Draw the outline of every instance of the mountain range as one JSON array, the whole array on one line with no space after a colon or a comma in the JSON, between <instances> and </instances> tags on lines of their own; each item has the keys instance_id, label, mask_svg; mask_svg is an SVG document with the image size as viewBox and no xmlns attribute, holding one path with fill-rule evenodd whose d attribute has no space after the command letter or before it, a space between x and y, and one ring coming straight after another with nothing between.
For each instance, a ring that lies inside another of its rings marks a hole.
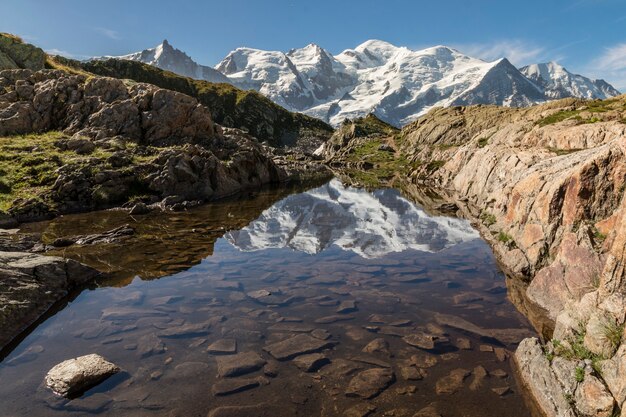
<instances>
[{"instance_id":1,"label":"mountain range","mask_svg":"<svg viewBox=\"0 0 626 417\"><path fill-rule=\"evenodd\" d=\"M409 123L433 107L478 104L492 104L520 107L565 97L576 97L588 99L604 99L621 94L604 80L594 80L570 72L555 62L535 64L518 69L505 58L490 62L468 56L454 49L444 46L437 46L421 50L413 50L377 40L370 40L353 49L346 50L336 56L315 44L286 52L239 48L228 54L215 68L199 65L183 52L173 47L166 40L156 47L118 58L143 62L181 75L213 82L229 83L239 88L256 90L290 111L299 112L324 120L336 126L345 120L364 116L370 113L395 126L401 126Z\"/></svg>"},{"instance_id":2,"label":"mountain range","mask_svg":"<svg viewBox=\"0 0 626 417\"><path fill-rule=\"evenodd\" d=\"M309 254L315 254L334 246L353 252L364 258L380 258L387 254L407 250L417 250L427 252L437 252L463 242L478 238L478 234L467 221L455 218L430 216L423 210L403 197L395 189L383 189L372 192L345 186L339 180L335 179L325 185L303 193L290 195L263 212L260 217L241 230L229 232L225 237L232 245L243 251L255 251L273 248L289 248Z\"/></svg>"}]
</instances>

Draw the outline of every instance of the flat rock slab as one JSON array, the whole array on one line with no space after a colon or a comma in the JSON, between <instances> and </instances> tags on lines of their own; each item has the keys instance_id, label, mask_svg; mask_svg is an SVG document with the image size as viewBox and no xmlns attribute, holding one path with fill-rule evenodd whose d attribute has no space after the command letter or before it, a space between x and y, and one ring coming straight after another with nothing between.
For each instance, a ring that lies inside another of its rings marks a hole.
<instances>
[{"instance_id":1,"label":"flat rock slab","mask_svg":"<svg viewBox=\"0 0 626 417\"><path fill-rule=\"evenodd\" d=\"M404 342L412 346L427 350L431 350L435 348L436 341L438 340L438 336L430 335L425 333L419 332L415 332L415 333L405 336L402 338Z\"/></svg>"},{"instance_id":2,"label":"flat rock slab","mask_svg":"<svg viewBox=\"0 0 626 417\"><path fill-rule=\"evenodd\" d=\"M461 389L466 378L470 376L471 372L467 370L463 369L456 369L451 371L448 375L439 379L436 383L436 393L441 395L442 394L452 394L456 392Z\"/></svg>"},{"instance_id":3,"label":"flat rock slab","mask_svg":"<svg viewBox=\"0 0 626 417\"><path fill-rule=\"evenodd\" d=\"M212 386L212 391L215 396L225 396L249 390L260 386L270 384L268 379L261 377L256 378L239 378L227 379L219 381Z\"/></svg>"},{"instance_id":4,"label":"flat rock slab","mask_svg":"<svg viewBox=\"0 0 626 417\"><path fill-rule=\"evenodd\" d=\"M295 358L293 362L297 367L305 372L314 372L331 362L327 357L320 353L313 353L299 356Z\"/></svg>"},{"instance_id":5,"label":"flat rock slab","mask_svg":"<svg viewBox=\"0 0 626 417\"><path fill-rule=\"evenodd\" d=\"M220 356L216 358L218 369L218 376L223 377L232 377L242 375L256 371L262 368L266 364L266 360L256 353L254 352L245 352L233 355Z\"/></svg>"},{"instance_id":6,"label":"flat rock slab","mask_svg":"<svg viewBox=\"0 0 626 417\"><path fill-rule=\"evenodd\" d=\"M199 336L205 335L209 333L210 324L206 323L201 323L197 324L187 324L179 326L172 327L162 331L158 333L158 337L169 338L181 338Z\"/></svg>"},{"instance_id":7,"label":"flat rock slab","mask_svg":"<svg viewBox=\"0 0 626 417\"><path fill-rule=\"evenodd\" d=\"M208 346L207 351L208 353L216 355L222 355L235 354L237 350L237 344L235 339L220 339Z\"/></svg>"},{"instance_id":8,"label":"flat rock slab","mask_svg":"<svg viewBox=\"0 0 626 417\"><path fill-rule=\"evenodd\" d=\"M365 399L370 399L377 396L395 381L395 376L392 370L387 368L373 368L361 372L354 377L350 382L346 391L346 396L351 397L359 397Z\"/></svg>"},{"instance_id":9,"label":"flat rock slab","mask_svg":"<svg viewBox=\"0 0 626 417\"><path fill-rule=\"evenodd\" d=\"M353 320L355 317L351 315L330 315L332 316L328 316L316 319L314 322L318 324L329 324L341 321L344 321Z\"/></svg>"},{"instance_id":10,"label":"flat rock slab","mask_svg":"<svg viewBox=\"0 0 626 417\"><path fill-rule=\"evenodd\" d=\"M263 349L269 353L275 358L279 360L288 360L304 354L314 353L324 349L332 347L333 343L315 338L307 334L299 334L288 339L265 346Z\"/></svg>"},{"instance_id":11,"label":"flat rock slab","mask_svg":"<svg viewBox=\"0 0 626 417\"><path fill-rule=\"evenodd\" d=\"M114 364L105 360L102 356L95 354L90 354L61 362L52 368L48 373L45 378L46 385L57 394L67 397L75 396L100 383L109 377L120 371L120 368Z\"/></svg>"}]
</instances>

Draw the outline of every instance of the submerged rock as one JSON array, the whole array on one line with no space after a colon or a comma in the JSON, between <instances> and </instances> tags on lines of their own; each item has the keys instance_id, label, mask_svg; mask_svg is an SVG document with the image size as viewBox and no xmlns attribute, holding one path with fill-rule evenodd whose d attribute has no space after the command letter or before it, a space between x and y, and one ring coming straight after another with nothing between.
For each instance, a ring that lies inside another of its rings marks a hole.
<instances>
[{"instance_id":1,"label":"submerged rock","mask_svg":"<svg viewBox=\"0 0 626 417\"><path fill-rule=\"evenodd\" d=\"M359 372L350 382L346 390L346 396L353 397L359 397L365 399L370 399L377 396L395 381L395 375L391 369L385 368L375 368Z\"/></svg>"},{"instance_id":2,"label":"submerged rock","mask_svg":"<svg viewBox=\"0 0 626 417\"><path fill-rule=\"evenodd\" d=\"M216 358L218 369L218 376L223 377L232 377L247 374L259 370L266 364L266 360L264 359L256 353L251 351L232 355L218 356Z\"/></svg>"},{"instance_id":3,"label":"submerged rock","mask_svg":"<svg viewBox=\"0 0 626 417\"><path fill-rule=\"evenodd\" d=\"M47 374L45 378L46 385L57 394L67 397L69 397L79 394L96 385L120 371L119 367L106 360L101 356L96 354L91 354L65 361L53 367Z\"/></svg>"},{"instance_id":4,"label":"submerged rock","mask_svg":"<svg viewBox=\"0 0 626 417\"><path fill-rule=\"evenodd\" d=\"M264 350L271 354L275 358L279 360L288 360L300 355L317 352L324 349L332 347L333 343L315 338L306 334L299 334L288 339L265 346Z\"/></svg>"},{"instance_id":5,"label":"submerged rock","mask_svg":"<svg viewBox=\"0 0 626 417\"><path fill-rule=\"evenodd\" d=\"M232 354L236 353L237 349L237 344L235 339L219 339L207 347L207 352L211 354L222 355Z\"/></svg>"}]
</instances>

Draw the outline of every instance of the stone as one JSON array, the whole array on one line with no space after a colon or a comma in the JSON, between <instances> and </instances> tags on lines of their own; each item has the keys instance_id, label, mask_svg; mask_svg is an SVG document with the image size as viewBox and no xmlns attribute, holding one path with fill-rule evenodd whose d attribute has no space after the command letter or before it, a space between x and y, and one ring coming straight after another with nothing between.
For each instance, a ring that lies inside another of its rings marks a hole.
<instances>
[{"instance_id":1,"label":"stone","mask_svg":"<svg viewBox=\"0 0 626 417\"><path fill-rule=\"evenodd\" d=\"M517 364L517 368L521 376L533 397L539 406L547 415L547 417L576 417L574 410L563 394L562 386L554 373L551 369L550 364L544 353L540 343L537 338L529 338L523 340L519 345L515 353L515 360Z\"/></svg>"},{"instance_id":2,"label":"stone","mask_svg":"<svg viewBox=\"0 0 626 417\"><path fill-rule=\"evenodd\" d=\"M232 355L218 356L216 358L218 369L218 377L233 377L247 374L259 370L268 362L255 352L250 351Z\"/></svg>"},{"instance_id":3,"label":"stone","mask_svg":"<svg viewBox=\"0 0 626 417\"><path fill-rule=\"evenodd\" d=\"M200 336L205 335L209 333L210 324L206 323L199 323L197 324L186 324L179 326L169 328L158 333L158 337L169 338L182 338Z\"/></svg>"},{"instance_id":4,"label":"stone","mask_svg":"<svg viewBox=\"0 0 626 417\"><path fill-rule=\"evenodd\" d=\"M315 338L307 334L299 334L288 339L265 346L263 349L275 358L279 360L288 360L304 354L313 353L332 347L333 343Z\"/></svg>"},{"instance_id":5,"label":"stone","mask_svg":"<svg viewBox=\"0 0 626 417\"><path fill-rule=\"evenodd\" d=\"M331 335L327 330L323 329L314 329L311 333L312 336L318 339L323 340L328 340L331 336Z\"/></svg>"},{"instance_id":6,"label":"stone","mask_svg":"<svg viewBox=\"0 0 626 417\"><path fill-rule=\"evenodd\" d=\"M457 348L461 350L471 350L472 348L471 342L469 339L465 338L457 338L456 345Z\"/></svg>"},{"instance_id":7,"label":"stone","mask_svg":"<svg viewBox=\"0 0 626 417\"><path fill-rule=\"evenodd\" d=\"M211 354L218 355L225 355L232 354L236 353L237 349L237 345L236 340L232 339L221 339L214 342L207 347L207 352Z\"/></svg>"},{"instance_id":8,"label":"stone","mask_svg":"<svg viewBox=\"0 0 626 417\"><path fill-rule=\"evenodd\" d=\"M451 371L448 375L439 379L436 383L435 390L437 394L452 394L456 392L461 389L466 378L470 376L471 372L467 370L463 369L456 369Z\"/></svg>"},{"instance_id":9,"label":"stone","mask_svg":"<svg viewBox=\"0 0 626 417\"><path fill-rule=\"evenodd\" d=\"M241 392L255 388L261 385L269 384L268 380L262 377L258 377L256 378L231 378L218 381L212 385L212 393L216 396L225 396Z\"/></svg>"},{"instance_id":10,"label":"stone","mask_svg":"<svg viewBox=\"0 0 626 417\"><path fill-rule=\"evenodd\" d=\"M626 400L626 344L622 344L616 353L613 358L600 362L600 368L602 376L612 394L618 403L623 405Z\"/></svg>"},{"instance_id":11,"label":"stone","mask_svg":"<svg viewBox=\"0 0 626 417\"><path fill-rule=\"evenodd\" d=\"M367 353L380 353L386 355L390 355L389 346L388 342L383 338L378 338L373 340L365 346L362 350L362 352Z\"/></svg>"},{"instance_id":12,"label":"stone","mask_svg":"<svg viewBox=\"0 0 626 417\"><path fill-rule=\"evenodd\" d=\"M305 372L314 372L318 370L322 367L331 362L327 357L320 353L313 353L311 354L301 355L294 358L293 362L297 367Z\"/></svg>"},{"instance_id":13,"label":"stone","mask_svg":"<svg viewBox=\"0 0 626 417\"><path fill-rule=\"evenodd\" d=\"M430 368L435 366L438 362L437 357L433 355L425 354L415 354L410 357L410 363L420 368Z\"/></svg>"},{"instance_id":14,"label":"stone","mask_svg":"<svg viewBox=\"0 0 626 417\"><path fill-rule=\"evenodd\" d=\"M74 261L58 257L46 256L25 252L14 252L0 251L0 306L0 349L50 309L54 304L68 295L69 291L79 288L91 281L99 275L98 271Z\"/></svg>"},{"instance_id":15,"label":"stone","mask_svg":"<svg viewBox=\"0 0 626 417\"><path fill-rule=\"evenodd\" d=\"M508 355L507 351L503 348L496 347L495 349L494 347L494 352L496 357L499 362L504 362L508 359Z\"/></svg>"},{"instance_id":16,"label":"stone","mask_svg":"<svg viewBox=\"0 0 626 417\"><path fill-rule=\"evenodd\" d=\"M332 315L330 316L322 317L315 320L314 322L317 324L329 324L337 322L344 321L352 320L356 317L349 315Z\"/></svg>"},{"instance_id":17,"label":"stone","mask_svg":"<svg viewBox=\"0 0 626 417\"><path fill-rule=\"evenodd\" d=\"M387 368L372 368L358 373L350 382L346 390L346 396L351 397L358 397L364 399L370 399L377 396L395 381L395 376L392 370Z\"/></svg>"},{"instance_id":18,"label":"stone","mask_svg":"<svg viewBox=\"0 0 626 417\"><path fill-rule=\"evenodd\" d=\"M505 396L506 394L510 393L510 387L506 386L504 387L498 387L492 388L492 391L498 395L501 396Z\"/></svg>"},{"instance_id":19,"label":"stone","mask_svg":"<svg viewBox=\"0 0 626 417\"><path fill-rule=\"evenodd\" d=\"M473 378L470 384L470 390L475 391L481 388L485 379L489 375L486 369L481 365L477 365L472 372Z\"/></svg>"},{"instance_id":20,"label":"stone","mask_svg":"<svg viewBox=\"0 0 626 417\"><path fill-rule=\"evenodd\" d=\"M494 352L494 348L492 346L488 345L480 345L479 348L480 351L483 352Z\"/></svg>"},{"instance_id":21,"label":"stone","mask_svg":"<svg viewBox=\"0 0 626 417\"><path fill-rule=\"evenodd\" d=\"M336 311L339 314L345 314L353 312L357 310L357 308L356 301L352 300L346 300L341 302Z\"/></svg>"},{"instance_id":22,"label":"stone","mask_svg":"<svg viewBox=\"0 0 626 417\"><path fill-rule=\"evenodd\" d=\"M59 395L67 397L75 396L97 385L106 379L120 371L119 367L96 354L90 354L62 362L52 368L47 374L45 378L46 385L53 391Z\"/></svg>"},{"instance_id":23,"label":"stone","mask_svg":"<svg viewBox=\"0 0 626 417\"><path fill-rule=\"evenodd\" d=\"M266 376L274 378L278 376L279 372L279 367L278 363L274 361L269 361L263 368L263 372Z\"/></svg>"},{"instance_id":24,"label":"stone","mask_svg":"<svg viewBox=\"0 0 626 417\"><path fill-rule=\"evenodd\" d=\"M438 339L438 337L421 332L416 332L412 334L404 337L401 339L408 344L412 346L427 350L431 350L435 348L435 343Z\"/></svg>"},{"instance_id":25,"label":"stone","mask_svg":"<svg viewBox=\"0 0 626 417\"><path fill-rule=\"evenodd\" d=\"M139 338L137 344L137 349L141 357L144 358L154 355L164 353L166 349L165 344L154 334L150 333Z\"/></svg>"},{"instance_id":26,"label":"stone","mask_svg":"<svg viewBox=\"0 0 626 417\"><path fill-rule=\"evenodd\" d=\"M346 417L366 417L370 415L376 411L377 407L371 404L366 403L362 403L354 406L346 410L343 414Z\"/></svg>"},{"instance_id":27,"label":"stone","mask_svg":"<svg viewBox=\"0 0 626 417\"><path fill-rule=\"evenodd\" d=\"M584 379L577 388L574 396L577 410L584 416L589 417L595 416L600 417L612 417L614 408L614 401L613 397L607 390L603 383L593 375L587 374Z\"/></svg>"},{"instance_id":28,"label":"stone","mask_svg":"<svg viewBox=\"0 0 626 417\"><path fill-rule=\"evenodd\" d=\"M399 365L400 373L405 380L414 381L422 380L425 375L424 371L414 366L408 365Z\"/></svg>"}]
</instances>

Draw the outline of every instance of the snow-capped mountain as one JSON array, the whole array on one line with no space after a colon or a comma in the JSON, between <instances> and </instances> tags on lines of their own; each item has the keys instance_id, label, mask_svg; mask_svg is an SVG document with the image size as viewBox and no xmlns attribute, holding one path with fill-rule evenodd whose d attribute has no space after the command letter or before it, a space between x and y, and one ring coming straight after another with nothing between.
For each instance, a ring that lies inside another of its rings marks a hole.
<instances>
[{"instance_id":1,"label":"snow-capped mountain","mask_svg":"<svg viewBox=\"0 0 626 417\"><path fill-rule=\"evenodd\" d=\"M402 197L398 191L389 189L372 192L344 186L336 179L323 186L304 193L289 196L263 212L261 216L242 230L230 232L225 237L231 244L243 251L254 251L273 248L289 248L311 254L318 253L334 245L355 253L365 258L377 258L393 252L398 252L410 249L431 252L439 251L460 243L480 237L467 221L453 218L429 216L421 209Z\"/></svg>"},{"instance_id":2,"label":"snow-capped mountain","mask_svg":"<svg viewBox=\"0 0 626 417\"><path fill-rule=\"evenodd\" d=\"M569 72L557 64L537 64L518 69L505 58L489 63L444 46L413 50L376 40L370 40L353 49L346 50L336 56L315 44L286 52L239 48L228 54L214 69L198 65L182 52L175 49L165 41L157 47L119 58L142 61L183 75L212 81L227 82L244 89L255 89L288 110L304 113L338 125L348 118L354 118L373 113L381 119L396 126L406 125L435 106L494 104L509 106L525 106L561 97L606 98L620 93L603 80L592 80Z\"/></svg>"},{"instance_id":3,"label":"snow-capped mountain","mask_svg":"<svg viewBox=\"0 0 626 417\"><path fill-rule=\"evenodd\" d=\"M124 59L146 63L171 72L188 77L212 82L227 83L231 81L221 73L213 68L207 66L199 65L183 52L171 46L166 39L162 43L155 47L131 54L117 57L116 58Z\"/></svg>"},{"instance_id":4,"label":"snow-capped mountain","mask_svg":"<svg viewBox=\"0 0 626 417\"><path fill-rule=\"evenodd\" d=\"M569 97L577 97L591 99L604 99L621 94L617 90L603 80L592 80L581 75L571 73L562 66L554 62L529 65L519 69L525 76L533 81L543 89L547 97L555 99Z\"/></svg>"}]
</instances>

